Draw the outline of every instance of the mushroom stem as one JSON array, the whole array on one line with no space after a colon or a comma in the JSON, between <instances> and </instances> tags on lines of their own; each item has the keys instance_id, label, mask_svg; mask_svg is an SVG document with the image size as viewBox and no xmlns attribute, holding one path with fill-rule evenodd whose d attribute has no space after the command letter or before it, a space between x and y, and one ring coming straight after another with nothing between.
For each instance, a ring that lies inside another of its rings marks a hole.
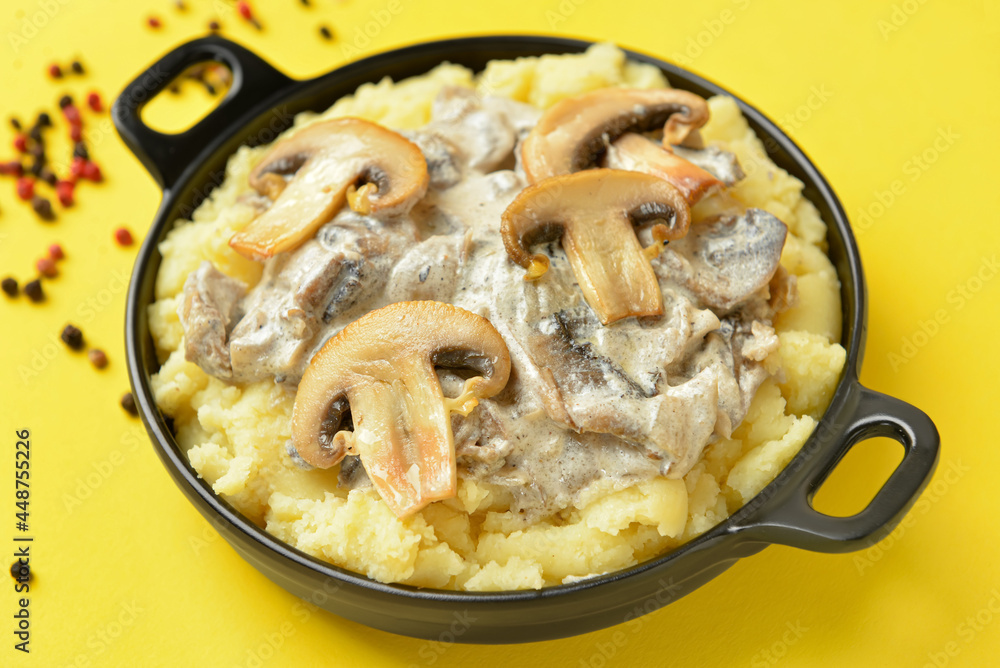
<instances>
[{"instance_id":1,"label":"mushroom stem","mask_svg":"<svg viewBox=\"0 0 1000 668\"><path fill-rule=\"evenodd\" d=\"M669 220L672 224L657 223L653 229L655 255L665 240L679 238L686 233L690 223L690 212L681 194L665 180L646 174L616 170L596 169L547 179L522 191L502 215L501 231L508 257L529 271L526 277L538 278L548 266L548 257L529 253L526 246L543 238L559 236L583 295L605 325L626 317L662 314L662 300L658 281L650 263L651 256L641 247L633 228L634 222Z\"/></svg>"},{"instance_id":2,"label":"mushroom stem","mask_svg":"<svg viewBox=\"0 0 1000 668\"><path fill-rule=\"evenodd\" d=\"M499 333L486 319L448 304L429 302L398 302L367 314L330 339L312 360L298 387L293 414L293 444L304 460L323 469L335 465L349 452L358 454L377 491L397 516L405 517L436 500L453 496L456 491L456 470L451 414L469 415L481 399L495 395L506 385L510 367L509 353ZM466 381L462 394L454 398L444 398L434 365L475 369L479 374ZM354 431L339 430L346 405L350 407Z\"/></svg>"}]
</instances>

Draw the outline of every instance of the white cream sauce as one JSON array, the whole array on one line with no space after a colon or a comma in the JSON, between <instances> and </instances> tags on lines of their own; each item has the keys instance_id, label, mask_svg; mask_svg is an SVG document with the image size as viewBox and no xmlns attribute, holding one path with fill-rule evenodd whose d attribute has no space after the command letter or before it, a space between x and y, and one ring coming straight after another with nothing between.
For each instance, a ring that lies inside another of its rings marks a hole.
<instances>
[{"instance_id":1,"label":"white cream sauce","mask_svg":"<svg viewBox=\"0 0 1000 668\"><path fill-rule=\"evenodd\" d=\"M295 251L269 259L262 279L239 304L243 317L228 334L233 383L269 379L296 386L311 358L329 338L366 312L402 300L446 301L488 318L506 341L513 362L510 383L500 395L483 401L468 417L453 416L459 475L507 487L513 498L512 511L530 521L570 506L581 490L597 479L611 479L621 487L662 473L675 478L690 469L711 439L728 435L744 417L755 390L767 375L759 363L777 344L765 287L778 262L773 248L763 246L751 253L760 268L743 286L735 279L725 285L723 301L703 256L708 245L747 254L747 224L764 218L773 245L776 219L762 212L719 225L689 242L673 245L653 262L663 296L664 316L656 318L629 318L603 327L583 298L562 248L556 242L539 247L551 260L550 270L538 281L523 281L524 269L508 260L499 232L502 212L527 184L514 150L540 116L535 108L500 98L480 99L465 89L448 89L435 102L432 123L418 131L403 133L424 150L429 166L431 189L409 214L385 220L363 216L345 208L311 240ZM341 479L345 487L366 483L363 469L350 456L342 466ZM448 369L439 373L446 396L459 395L463 378ZM725 275L725 254L710 257ZM186 333L206 329L188 320Z\"/></svg>"}]
</instances>

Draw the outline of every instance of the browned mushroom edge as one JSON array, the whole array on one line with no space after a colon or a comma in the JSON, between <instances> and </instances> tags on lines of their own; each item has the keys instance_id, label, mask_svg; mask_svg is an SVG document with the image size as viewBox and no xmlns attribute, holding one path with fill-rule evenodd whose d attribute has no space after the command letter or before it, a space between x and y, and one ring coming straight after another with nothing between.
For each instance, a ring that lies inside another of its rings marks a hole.
<instances>
[{"instance_id":1,"label":"browned mushroom edge","mask_svg":"<svg viewBox=\"0 0 1000 668\"><path fill-rule=\"evenodd\" d=\"M348 199L353 209L366 214L393 214L408 211L426 192L428 181L426 162L419 148L401 135L369 121L353 118L343 118L313 124L276 144L250 174L249 183L259 193L272 198L273 204L243 230L233 235L228 244L235 250L249 259L264 260L280 252L292 250L314 235L318 228L330 220Z\"/></svg>"},{"instance_id":2,"label":"browned mushroom edge","mask_svg":"<svg viewBox=\"0 0 1000 668\"><path fill-rule=\"evenodd\" d=\"M594 166L603 155L608 144L627 132L646 131L663 128L663 142L665 146L682 143L693 132L705 124L709 117L707 103L698 95L678 89L657 89L645 90L612 88L594 91L560 101L546 111L524 141L521 151L522 165L530 182L535 183L549 177L575 172Z\"/></svg>"},{"instance_id":3,"label":"browned mushroom edge","mask_svg":"<svg viewBox=\"0 0 1000 668\"><path fill-rule=\"evenodd\" d=\"M399 302L368 313L331 338L313 358L299 385L293 410L292 443L305 462L324 469L336 465L347 454L358 454L377 492L397 516L406 517L434 501L455 496L457 486L454 444L450 413L469 414L481 400L499 393L506 385L510 369L509 351L499 333L484 317L439 301ZM434 366L472 369L479 374L467 380L459 398L444 398ZM354 431L342 430L349 411Z\"/></svg>"}]
</instances>

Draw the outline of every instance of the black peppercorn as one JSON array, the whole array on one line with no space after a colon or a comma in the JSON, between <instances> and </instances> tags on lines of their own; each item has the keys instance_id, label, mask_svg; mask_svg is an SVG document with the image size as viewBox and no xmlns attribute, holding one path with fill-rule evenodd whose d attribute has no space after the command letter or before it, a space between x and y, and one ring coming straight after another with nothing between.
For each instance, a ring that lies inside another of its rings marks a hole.
<instances>
[{"instance_id":1,"label":"black peppercorn","mask_svg":"<svg viewBox=\"0 0 1000 668\"><path fill-rule=\"evenodd\" d=\"M52 120L50 115L46 112L41 112L38 116L36 121L36 125L43 127L52 127Z\"/></svg>"},{"instance_id":2,"label":"black peppercorn","mask_svg":"<svg viewBox=\"0 0 1000 668\"><path fill-rule=\"evenodd\" d=\"M45 296L39 279L34 280L26 283L23 289L25 295L33 302L37 303L44 300Z\"/></svg>"},{"instance_id":3,"label":"black peppercorn","mask_svg":"<svg viewBox=\"0 0 1000 668\"><path fill-rule=\"evenodd\" d=\"M73 350L81 350L84 344L84 339L82 331L78 328L71 324L67 324L62 331L60 338Z\"/></svg>"},{"instance_id":4,"label":"black peppercorn","mask_svg":"<svg viewBox=\"0 0 1000 668\"><path fill-rule=\"evenodd\" d=\"M67 94L62 96L58 102L60 109L64 109L68 106L73 105L73 100L71 96Z\"/></svg>"},{"instance_id":5,"label":"black peppercorn","mask_svg":"<svg viewBox=\"0 0 1000 668\"><path fill-rule=\"evenodd\" d=\"M71 64L71 68L74 73L79 74L83 74L85 70L82 64L79 60L74 60Z\"/></svg>"},{"instance_id":6,"label":"black peppercorn","mask_svg":"<svg viewBox=\"0 0 1000 668\"><path fill-rule=\"evenodd\" d=\"M84 142L81 141L74 144L73 155L74 158L81 158L85 160L89 160L90 158L89 152Z\"/></svg>"},{"instance_id":7,"label":"black peppercorn","mask_svg":"<svg viewBox=\"0 0 1000 668\"><path fill-rule=\"evenodd\" d=\"M0 284L0 288L10 297L17 297L19 290L19 286L17 280L12 277L5 277Z\"/></svg>"},{"instance_id":8,"label":"black peppercorn","mask_svg":"<svg viewBox=\"0 0 1000 668\"><path fill-rule=\"evenodd\" d=\"M37 215L46 220L50 220L54 218L53 209L50 201L46 198L36 195L32 197L31 205Z\"/></svg>"},{"instance_id":9,"label":"black peppercorn","mask_svg":"<svg viewBox=\"0 0 1000 668\"><path fill-rule=\"evenodd\" d=\"M138 410L133 396L131 392L127 392L121 397L120 403L123 409L130 414L134 416L138 416Z\"/></svg>"},{"instance_id":10,"label":"black peppercorn","mask_svg":"<svg viewBox=\"0 0 1000 668\"><path fill-rule=\"evenodd\" d=\"M319 30L322 37L327 40L333 40L333 34L331 30L326 26L321 26Z\"/></svg>"}]
</instances>

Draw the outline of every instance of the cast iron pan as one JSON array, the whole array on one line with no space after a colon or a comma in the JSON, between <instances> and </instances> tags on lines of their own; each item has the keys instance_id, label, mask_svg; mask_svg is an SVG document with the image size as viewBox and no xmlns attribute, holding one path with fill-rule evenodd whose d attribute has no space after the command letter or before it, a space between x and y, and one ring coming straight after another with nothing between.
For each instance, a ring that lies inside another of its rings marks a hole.
<instances>
[{"instance_id":1,"label":"cast iron pan","mask_svg":"<svg viewBox=\"0 0 1000 668\"><path fill-rule=\"evenodd\" d=\"M145 310L154 299L154 281L161 259L157 246L178 219L186 217L223 178L226 160L241 145L270 143L303 110L321 111L362 84L389 76L396 80L426 72L444 60L481 70L489 60L585 51L590 42L542 36L494 36L454 39L420 44L369 57L308 81L294 81L236 43L214 36L192 41L165 55L126 87L113 106L114 121L122 138L163 189L163 201L137 258L128 295L126 335L130 380L141 415L158 454L177 485L243 558L284 589L333 613L379 629L422 638L479 643L527 642L570 636L627 621L672 602L725 571L733 562L777 543L823 552L857 551L882 539L895 527L928 482L937 463L940 436L925 413L898 400L862 387L858 381L866 331L866 295L858 250L845 213L829 185L804 153L765 116L737 98L743 113L775 162L805 183L805 196L817 206L828 226L829 253L841 280L846 366L828 410L803 449L768 487L727 520L679 549L626 570L539 591L471 593L430 590L380 583L309 557L265 533L219 497L193 472L178 446L168 421L155 406L149 378L158 368ZM838 519L812 509L812 496L843 456L859 441L879 435L895 439L905 447L905 456L866 509L853 516ZM144 104L193 63L217 60L232 69L233 85L220 105L194 127L177 135L164 135L145 126L139 117ZM640 53L627 52L631 59L660 67L673 85L706 97L729 92L674 65Z\"/></svg>"}]
</instances>

